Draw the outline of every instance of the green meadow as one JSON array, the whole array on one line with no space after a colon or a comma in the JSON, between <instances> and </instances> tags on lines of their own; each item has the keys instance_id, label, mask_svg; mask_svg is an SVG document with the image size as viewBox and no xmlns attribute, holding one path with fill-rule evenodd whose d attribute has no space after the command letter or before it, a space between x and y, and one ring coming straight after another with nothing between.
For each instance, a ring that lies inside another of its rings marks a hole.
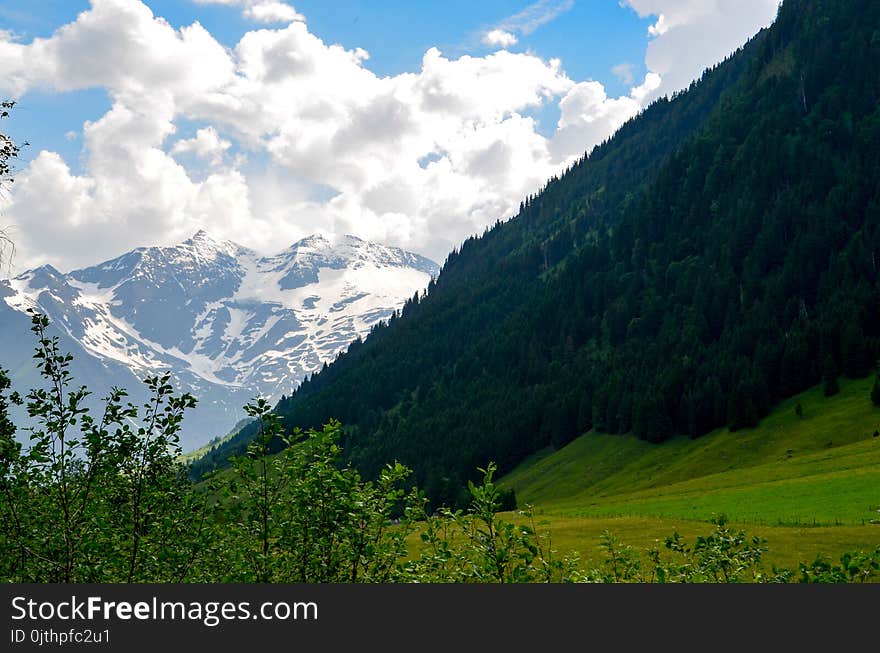
<instances>
[{"instance_id":1,"label":"green meadow","mask_svg":"<svg viewBox=\"0 0 880 653\"><path fill-rule=\"evenodd\" d=\"M633 437L588 433L558 451L545 451L531 457L502 479L502 486L515 490L519 506L532 505L538 527L551 535L554 547L560 551L577 550L587 562L600 554L598 538L606 529L636 548L662 547L664 538L676 530L690 539L711 530L710 520L723 514L740 529L767 539L767 561L784 567L811 561L820 553L836 558L843 552L880 546L880 437L873 436L880 428L880 411L870 401L873 378L841 382L841 393L828 399L818 387L784 402L755 428L737 431L719 430L699 439L679 438L656 446Z\"/></svg>"}]
</instances>

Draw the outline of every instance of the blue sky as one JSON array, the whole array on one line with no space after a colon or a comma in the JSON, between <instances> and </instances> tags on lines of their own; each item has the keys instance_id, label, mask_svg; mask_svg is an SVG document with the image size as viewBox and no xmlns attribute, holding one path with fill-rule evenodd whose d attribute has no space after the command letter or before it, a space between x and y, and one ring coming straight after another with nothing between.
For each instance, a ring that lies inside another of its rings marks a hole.
<instances>
[{"instance_id":1,"label":"blue sky","mask_svg":"<svg viewBox=\"0 0 880 653\"><path fill-rule=\"evenodd\" d=\"M314 32L330 41L360 45L371 53L371 67L379 74L393 74L417 70L424 52L433 45L452 56L481 53L490 49L480 43L480 36L483 31L522 10L528 3L509 0L422 2L399 1L383 3L350 0L330 3L312 0L298 3L297 9L308 16ZM648 38L647 29L651 22L648 18L641 19L632 9L623 9L615 2L583 1L574 3L571 8L529 34L521 37L513 50L534 52L544 58L560 58L567 73L577 79L593 78L602 81L614 92L625 91L611 72L612 66L627 60L644 70L644 51ZM389 35L401 36L401 40L389 40Z\"/></svg>"},{"instance_id":2,"label":"blue sky","mask_svg":"<svg viewBox=\"0 0 880 653\"><path fill-rule=\"evenodd\" d=\"M370 66L377 74L388 75L417 70L424 52L434 45L451 55L467 54L487 50L478 42L482 31L521 11L530 3L514 0L447 0L443 2L400 0L381 1L355 0L302 0L294 6L307 18L312 32L329 42L362 47L371 53ZM560 57L570 75L579 79L591 77L612 85L617 82L610 68L626 60L642 68L648 27L654 20L640 17L630 8L621 6L614 0L580 0L553 20L520 39L519 50L529 49L546 58ZM90 5L87 0L5 0L0 9L0 29L11 30L24 39L49 36L59 27L70 22ZM150 0L145 4L177 28L198 21L226 45L233 45L255 25L241 17L237 7L224 5L200 5L187 0Z\"/></svg>"},{"instance_id":3,"label":"blue sky","mask_svg":"<svg viewBox=\"0 0 880 653\"><path fill-rule=\"evenodd\" d=\"M523 196L605 138L657 96L677 90L772 20L777 0L448 0L441 2L339 0L3 0L0 15L0 92L20 103L2 129L30 145L22 159L15 188L0 210L18 238L20 267L49 261L63 269L92 263L134 246L173 242L200 228L262 250L277 249L315 230L330 235L349 233L402 246L441 260L452 246L498 219L509 218Z\"/></svg>"},{"instance_id":4,"label":"blue sky","mask_svg":"<svg viewBox=\"0 0 880 653\"><path fill-rule=\"evenodd\" d=\"M338 43L350 48L359 46L371 53L367 66L380 77L418 71L425 51L434 46L449 56L480 55L492 49L480 42L482 32L523 10L530 3L514 0L447 0L443 2L395 0L379 2L366 0L300 0L295 6L308 20L310 31L329 43ZM545 59L560 58L567 74L574 79L596 79L612 94L625 94L629 88L611 70L617 64L629 64L635 77L645 75L644 54L653 18L640 18L632 8L621 8L616 1L583 0L529 34L521 36L513 51L532 52ZM31 152L48 147L60 153L78 171L82 169L79 140L64 137L80 128L83 122L105 113L111 102L102 88L61 95L35 90L20 98L21 106L10 121L14 130L31 143ZM90 7L87 0L6 0L0 8L0 29L12 31L21 41L47 37ZM224 45L231 47L255 25L242 17L238 7L226 5L202 5L186 0L147 0L147 5L177 29L197 21ZM541 119L540 131L549 135L559 114L558 107L550 104L534 114Z\"/></svg>"}]
</instances>

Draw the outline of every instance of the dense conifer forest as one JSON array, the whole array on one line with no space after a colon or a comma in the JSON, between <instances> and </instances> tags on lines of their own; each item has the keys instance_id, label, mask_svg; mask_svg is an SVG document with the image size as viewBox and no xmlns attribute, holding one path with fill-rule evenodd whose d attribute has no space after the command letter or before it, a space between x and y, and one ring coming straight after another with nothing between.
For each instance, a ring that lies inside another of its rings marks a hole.
<instances>
[{"instance_id":1,"label":"dense conifer forest","mask_svg":"<svg viewBox=\"0 0 880 653\"><path fill-rule=\"evenodd\" d=\"M349 460L370 477L388 460L398 460L414 469L416 480L435 501L461 505L466 500L465 480L490 458L502 472L547 444L558 448L586 430L633 434L656 443L680 433L698 437L725 424L735 429L754 425L775 403L822 381L832 393L838 376L863 377L874 368L880 351L880 80L871 62L880 61L880 4L866 0L786 0L774 24L677 96L658 100L535 196L524 199L518 214L451 252L438 278L392 318L308 380L276 407L286 427L318 427L332 417L344 425L343 447ZM195 464L196 475L223 461L254 435L248 429Z\"/></svg>"}]
</instances>

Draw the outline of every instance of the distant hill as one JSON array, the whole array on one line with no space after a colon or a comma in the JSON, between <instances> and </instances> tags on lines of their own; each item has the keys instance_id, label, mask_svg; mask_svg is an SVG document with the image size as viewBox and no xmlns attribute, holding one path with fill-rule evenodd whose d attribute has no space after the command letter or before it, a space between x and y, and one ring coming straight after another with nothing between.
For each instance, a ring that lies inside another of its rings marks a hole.
<instances>
[{"instance_id":1,"label":"distant hill","mask_svg":"<svg viewBox=\"0 0 880 653\"><path fill-rule=\"evenodd\" d=\"M867 0L786 0L772 26L675 97L660 99L535 196L524 198L519 214L451 253L426 298L412 300L387 324L380 325L326 369L308 379L276 408L289 428L317 426L332 417L344 423L346 455L368 475L395 458L414 468L417 482L437 501L462 503L465 480L491 459L504 471L547 445L559 449L583 432L633 433L640 439L658 443L679 434L697 437L725 425L733 431L754 425L778 402L824 380L831 394L838 376L863 377L874 368L880 351L880 78L871 62L880 61L880 4ZM223 462L231 452L240 451L252 434L247 429L198 463L197 472Z\"/></svg>"}]
</instances>

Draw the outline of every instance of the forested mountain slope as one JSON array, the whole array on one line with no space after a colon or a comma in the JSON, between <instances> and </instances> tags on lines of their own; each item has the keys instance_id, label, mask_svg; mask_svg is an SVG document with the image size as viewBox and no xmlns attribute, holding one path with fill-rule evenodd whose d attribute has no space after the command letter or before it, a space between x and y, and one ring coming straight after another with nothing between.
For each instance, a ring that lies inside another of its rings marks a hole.
<instances>
[{"instance_id":1,"label":"forested mountain slope","mask_svg":"<svg viewBox=\"0 0 880 653\"><path fill-rule=\"evenodd\" d=\"M343 421L347 456L369 475L394 458L414 468L417 480L435 500L456 503L477 466L495 459L503 471L545 445L561 446L586 430L627 433L658 442L676 433L698 436L725 424L734 429L754 424L779 400L836 375L863 376L873 368L880 349L880 103L880 79L872 62L880 61L880 4L867 0L785 0L775 24L675 98L659 100L523 206L519 214L453 251L426 297L413 298L401 313L306 382L277 408L288 428L316 426L332 417ZM198 473L240 450L251 434L247 430L196 465Z\"/></svg>"}]
</instances>

